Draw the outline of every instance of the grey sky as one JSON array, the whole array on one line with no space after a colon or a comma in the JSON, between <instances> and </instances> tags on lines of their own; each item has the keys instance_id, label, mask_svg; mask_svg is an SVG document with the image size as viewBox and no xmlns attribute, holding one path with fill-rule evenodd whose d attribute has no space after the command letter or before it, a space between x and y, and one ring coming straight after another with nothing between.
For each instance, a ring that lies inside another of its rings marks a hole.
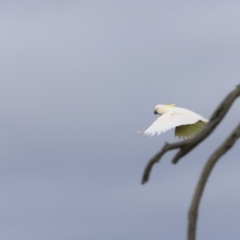
<instances>
[{"instance_id":1,"label":"grey sky","mask_svg":"<svg viewBox=\"0 0 240 240\"><path fill-rule=\"evenodd\" d=\"M198 178L206 159L223 140L239 121L239 101L235 103L227 116L213 135L175 166L170 164L172 153L167 154L154 169L149 183L140 186L141 175L147 161L165 142L175 141L172 130L158 137L138 137L133 130L145 130L154 120L153 109L156 104L175 103L179 106L188 108L208 118L221 100L239 83L240 67L240 3L236 1L180 1L80 1L2 1L0 8L0 62L1 70L0 93L1 124L0 179L0 240L51 240L152 239L185 239L188 207ZM240 208L239 141L232 150L224 156L213 172L204 195L200 210L198 230L198 239L239 239Z\"/></svg>"}]
</instances>

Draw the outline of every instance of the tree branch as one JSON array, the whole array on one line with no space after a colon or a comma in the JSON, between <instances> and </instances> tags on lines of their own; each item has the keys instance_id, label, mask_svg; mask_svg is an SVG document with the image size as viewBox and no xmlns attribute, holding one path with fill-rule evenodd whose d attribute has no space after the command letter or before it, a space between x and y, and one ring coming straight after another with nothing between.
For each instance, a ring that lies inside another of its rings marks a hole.
<instances>
[{"instance_id":1,"label":"tree branch","mask_svg":"<svg viewBox=\"0 0 240 240\"><path fill-rule=\"evenodd\" d=\"M145 168L144 173L142 179L142 184L143 184L148 181L152 168L155 163L159 162L161 158L166 152L177 148L181 148L187 144L188 144L189 140L187 140L185 141L172 143L172 144L165 143L165 144L160 151L151 158L147 164Z\"/></svg>"},{"instance_id":2,"label":"tree branch","mask_svg":"<svg viewBox=\"0 0 240 240\"><path fill-rule=\"evenodd\" d=\"M188 229L188 240L195 240L196 232L196 225L197 221L199 204L206 184L211 172L212 171L214 166L220 158L223 155L232 147L240 136L240 122L238 125L230 135L214 152L210 157L206 163L203 169L196 188L195 191L189 211L188 216L188 222L189 220Z\"/></svg>"},{"instance_id":3,"label":"tree branch","mask_svg":"<svg viewBox=\"0 0 240 240\"><path fill-rule=\"evenodd\" d=\"M172 161L175 165L179 160L193 149L206 138L209 136L216 127L222 120L230 108L236 98L240 96L240 85L238 85L232 92L228 94L212 115L209 122L203 130L193 138L192 139L174 143L170 144L166 143L164 147L152 158L150 159L145 168L142 179L142 184L143 184L149 180L149 178L152 168L154 164L160 161L160 159L167 151L178 148L180 149L175 156Z\"/></svg>"}]
</instances>

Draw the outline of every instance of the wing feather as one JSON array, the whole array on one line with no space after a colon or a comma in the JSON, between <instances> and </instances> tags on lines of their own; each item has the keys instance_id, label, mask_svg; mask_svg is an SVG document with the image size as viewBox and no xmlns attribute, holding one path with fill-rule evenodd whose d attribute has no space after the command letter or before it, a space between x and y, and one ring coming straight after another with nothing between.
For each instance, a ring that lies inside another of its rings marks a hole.
<instances>
[{"instance_id":1,"label":"wing feather","mask_svg":"<svg viewBox=\"0 0 240 240\"><path fill-rule=\"evenodd\" d=\"M183 125L181 126L176 127L175 132L175 136L176 136L181 139L181 138L186 139L193 137L195 135L201 131L204 127L206 123L200 120L194 124Z\"/></svg>"},{"instance_id":2,"label":"wing feather","mask_svg":"<svg viewBox=\"0 0 240 240\"><path fill-rule=\"evenodd\" d=\"M150 127L143 132L143 134L149 135L154 136L152 135L158 134L158 135L168 130L179 126L193 124L197 123L198 121L205 122L209 121L198 114L197 114L187 109L175 107L162 115L157 119L156 119ZM197 125L193 128L191 128L185 129L185 135L184 136L183 131L184 129L178 129L177 134L175 131L176 136L187 138L192 136L198 132L202 127L198 125Z\"/></svg>"}]
</instances>

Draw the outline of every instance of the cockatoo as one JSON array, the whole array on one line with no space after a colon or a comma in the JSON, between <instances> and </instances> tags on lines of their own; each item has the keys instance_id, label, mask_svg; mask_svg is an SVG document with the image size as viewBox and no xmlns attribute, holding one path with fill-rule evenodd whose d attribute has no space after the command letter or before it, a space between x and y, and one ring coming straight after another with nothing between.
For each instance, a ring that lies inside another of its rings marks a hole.
<instances>
[{"instance_id":1,"label":"cockatoo","mask_svg":"<svg viewBox=\"0 0 240 240\"><path fill-rule=\"evenodd\" d=\"M209 121L197 113L196 113L184 108L175 107L176 104L171 104L169 105L157 105L154 110L154 114L159 114L160 116L159 118L155 120L151 126L143 132L136 132L139 134L144 134L154 136L152 135L158 134L158 135L172 128L175 128L175 136L179 138L187 139L192 137L202 130L207 122Z\"/></svg>"}]
</instances>

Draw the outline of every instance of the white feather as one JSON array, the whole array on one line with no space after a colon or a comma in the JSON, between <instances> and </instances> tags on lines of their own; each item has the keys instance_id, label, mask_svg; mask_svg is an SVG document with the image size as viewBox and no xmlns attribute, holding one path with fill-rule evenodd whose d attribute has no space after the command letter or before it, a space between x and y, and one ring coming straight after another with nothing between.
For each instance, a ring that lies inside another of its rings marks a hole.
<instances>
[{"instance_id":1,"label":"white feather","mask_svg":"<svg viewBox=\"0 0 240 240\"><path fill-rule=\"evenodd\" d=\"M143 132L143 134L154 136L157 132L158 135L170 129L183 125L193 124L199 121L208 122L208 120L198 114L191 111L187 109L176 107L170 108L167 112L162 115L155 121L153 123L150 127Z\"/></svg>"}]
</instances>

